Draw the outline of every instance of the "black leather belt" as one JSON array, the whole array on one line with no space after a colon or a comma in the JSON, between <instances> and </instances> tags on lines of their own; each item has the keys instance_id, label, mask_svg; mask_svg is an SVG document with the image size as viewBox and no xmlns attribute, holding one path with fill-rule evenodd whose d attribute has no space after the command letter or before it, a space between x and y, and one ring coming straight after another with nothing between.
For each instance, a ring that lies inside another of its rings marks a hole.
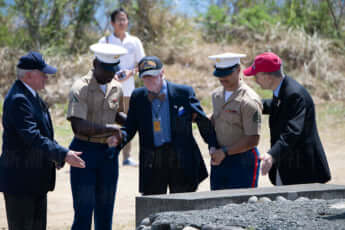
<instances>
[{"instance_id":1,"label":"black leather belt","mask_svg":"<svg viewBox=\"0 0 345 230\"><path fill-rule=\"evenodd\" d=\"M172 148L174 146L170 143L165 143L162 145L154 148L154 151L160 151Z\"/></svg>"}]
</instances>

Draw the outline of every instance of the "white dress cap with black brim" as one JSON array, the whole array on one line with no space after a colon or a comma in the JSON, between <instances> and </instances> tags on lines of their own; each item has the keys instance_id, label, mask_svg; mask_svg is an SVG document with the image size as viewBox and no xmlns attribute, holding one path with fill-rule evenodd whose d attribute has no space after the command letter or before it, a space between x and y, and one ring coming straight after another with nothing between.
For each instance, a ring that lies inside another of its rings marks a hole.
<instances>
[{"instance_id":1,"label":"white dress cap with black brim","mask_svg":"<svg viewBox=\"0 0 345 230\"><path fill-rule=\"evenodd\" d=\"M215 69L213 73L213 75L220 78L225 77L231 74L236 68L240 63L240 59L247 56L245 54L233 53L224 53L222 54L214 55L207 57L210 59L214 61L215 61Z\"/></svg>"},{"instance_id":2,"label":"white dress cap with black brim","mask_svg":"<svg viewBox=\"0 0 345 230\"><path fill-rule=\"evenodd\" d=\"M121 56L128 53L127 49L117 45L105 43L97 43L90 46L90 50L95 53L94 54L97 60L101 63L104 68L105 69L113 72L117 72L119 69L118 65L120 62L120 56Z\"/></svg>"}]
</instances>

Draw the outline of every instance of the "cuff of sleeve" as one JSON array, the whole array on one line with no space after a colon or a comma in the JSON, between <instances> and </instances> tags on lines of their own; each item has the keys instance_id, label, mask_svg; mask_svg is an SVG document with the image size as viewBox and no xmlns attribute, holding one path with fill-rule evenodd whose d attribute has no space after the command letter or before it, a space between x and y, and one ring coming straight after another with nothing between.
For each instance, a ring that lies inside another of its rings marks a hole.
<instances>
[{"instance_id":1,"label":"cuff of sleeve","mask_svg":"<svg viewBox=\"0 0 345 230\"><path fill-rule=\"evenodd\" d=\"M65 162L65 159L67 154L69 150L68 149L61 146L60 150L59 151L58 158L60 158L56 160L58 161L56 162L61 163Z\"/></svg>"},{"instance_id":2,"label":"cuff of sleeve","mask_svg":"<svg viewBox=\"0 0 345 230\"><path fill-rule=\"evenodd\" d=\"M279 144L277 143L276 142L268 152L268 155L269 153L272 157L274 162L275 162L279 161L281 149Z\"/></svg>"}]
</instances>

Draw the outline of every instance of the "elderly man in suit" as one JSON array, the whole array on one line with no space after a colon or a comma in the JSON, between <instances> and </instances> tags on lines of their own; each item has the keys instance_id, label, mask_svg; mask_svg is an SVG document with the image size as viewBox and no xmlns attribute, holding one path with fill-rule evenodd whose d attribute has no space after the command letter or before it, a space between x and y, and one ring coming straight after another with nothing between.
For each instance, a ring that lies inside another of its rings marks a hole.
<instances>
[{"instance_id":1,"label":"elderly man in suit","mask_svg":"<svg viewBox=\"0 0 345 230\"><path fill-rule=\"evenodd\" d=\"M41 54L36 52L29 52L28 54L20 58L17 68L17 79L8 93L5 98L3 109L3 139L2 154L0 158L0 191L4 193L9 230L41 230L46 229L47 192L53 190L55 185L55 171L57 167L62 167L65 161L75 167L85 168L85 162L78 156L82 152L75 152L67 149L57 144L54 140L53 128L49 112L44 102L36 92L44 88L47 78L47 74L54 74L57 70L53 67L47 65L43 59Z\"/></svg>"},{"instance_id":2,"label":"elderly man in suit","mask_svg":"<svg viewBox=\"0 0 345 230\"><path fill-rule=\"evenodd\" d=\"M307 183L324 183L330 180L331 176L326 156L319 137L316 124L314 103L310 95L306 89L295 80L284 74L281 59L274 53L269 52L258 55L255 59L254 64L244 71L245 76L255 75L256 82L264 89L268 89L273 90L273 99L263 100L263 114L269 114L269 120L271 139L271 149L261 157L262 161L262 174L264 175L269 172L269 176L272 183L276 185L285 185Z\"/></svg>"},{"instance_id":3,"label":"elderly man in suit","mask_svg":"<svg viewBox=\"0 0 345 230\"><path fill-rule=\"evenodd\" d=\"M195 121L203 138L209 145L210 149L217 147L216 136L213 128L211 122L203 111L191 87L184 85L178 85L170 82L164 79L164 75L163 66L159 58L152 56L146 56L139 63L139 76L143 81L145 87L135 89L131 97L130 102L129 110L123 134L123 140L120 147L124 146L126 143L132 139L137 131L139 132L140 150L140 157L139 172L140 176L139 187L140 192L144 195L161 194L167 193L167 187L170 193L187 192L192 192L196 190L200 182L206 178L208 174L198 146L193 136L192 129L192 122ZM114 136L108 139L109 143L115 145L119 143Z\"/></svg>"}]
</instances>

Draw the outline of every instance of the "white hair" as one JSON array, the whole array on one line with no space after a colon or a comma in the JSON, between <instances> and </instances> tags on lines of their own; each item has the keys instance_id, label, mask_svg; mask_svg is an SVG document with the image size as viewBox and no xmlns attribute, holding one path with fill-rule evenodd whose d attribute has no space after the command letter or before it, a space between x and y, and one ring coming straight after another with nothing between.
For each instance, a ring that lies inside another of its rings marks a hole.
<instances>
[{"instance_id":1,"label":"white hair","mask_svg":"<svg viewBox=\"0 0 345 230\"><path fill-rule=\"evenodd\" d=\"M17 67L17 79L20 79L24 77L26 73L33 71L34 70L30 70L22 69Z\"/></svg>"}]
</instances>

